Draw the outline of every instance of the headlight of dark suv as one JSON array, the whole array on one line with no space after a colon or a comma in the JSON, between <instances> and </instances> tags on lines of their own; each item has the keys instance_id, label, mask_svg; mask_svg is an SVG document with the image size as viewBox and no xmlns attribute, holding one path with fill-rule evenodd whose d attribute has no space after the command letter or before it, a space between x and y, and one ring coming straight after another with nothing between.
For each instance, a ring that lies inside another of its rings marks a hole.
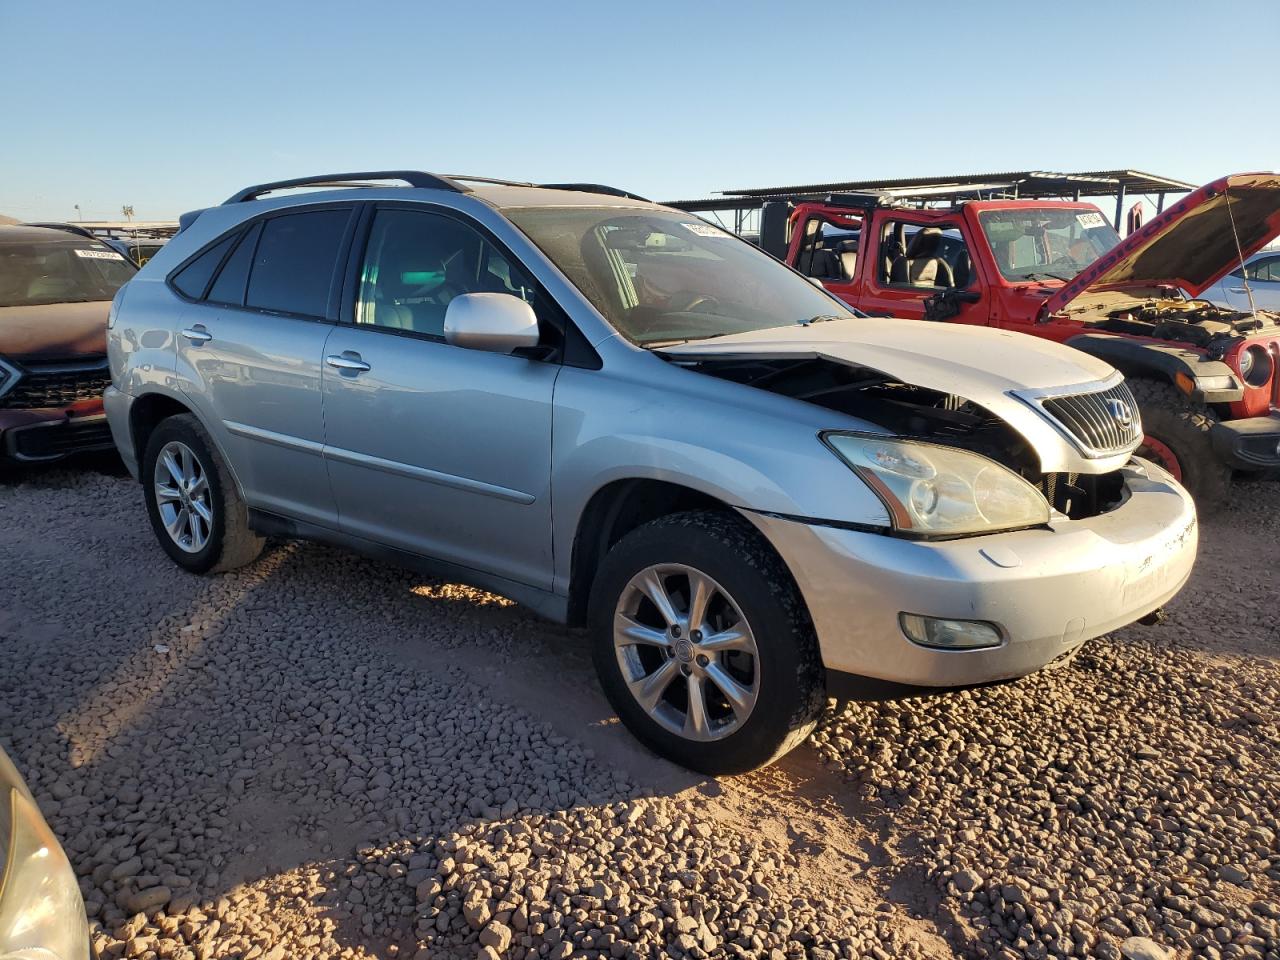
<instances>
[{"instance_id":1,"label":"headlight of dark suv","mask_svg":"<svg viewBox=\"0 0 1280 960\"><path fill-rule=\"evenodd\" d=\"M0 960L86 960L89 956L88 928L83 904L74 872L56 837L43 819L9 759L0 750Z\"/></svg>"}]
</instances>

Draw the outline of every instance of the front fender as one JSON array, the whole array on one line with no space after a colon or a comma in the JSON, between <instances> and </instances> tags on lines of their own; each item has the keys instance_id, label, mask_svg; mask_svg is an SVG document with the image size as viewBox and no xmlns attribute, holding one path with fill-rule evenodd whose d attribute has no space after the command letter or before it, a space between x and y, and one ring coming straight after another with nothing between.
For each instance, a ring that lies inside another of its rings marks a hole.
<instances>
[{"instance_id":1,"label":"front fender","mask_svg":"<svg viewBox=\"0 0 1280 960\"><path fill-rule=\"evenodd\" d=\"M565 368L557 380L553 436L553 535L557 588L568 583L574 540L582 514L595 493L614 481L633 479L659 480L684 486L740 509L867 526L889 527L890 520L881 500L819 440L820 430L845 427L842 416L808 404L671 368L654 383L615 379L604 372Z\"/></svg>"},{"instance_id":2,"label":"front fender","mask_svg":"<svg viewBox=\"0 0 1280 960\"><path fill-rule=\"evenodd\" d=\"M1197 384L1189 395L1192 400L1204 403L1227 403L1242 400L1245 391L1226 362L1211 360L1192 350L1171 344L1163 344L1105 333L1087 333L1068 339L1066 344L1105 361L1118 369L1127 377L1146 376L1175 384L1179 372ZM1201 379L1230 377L1233 387L1200 386Z\"/></svg>"}]
</instances>

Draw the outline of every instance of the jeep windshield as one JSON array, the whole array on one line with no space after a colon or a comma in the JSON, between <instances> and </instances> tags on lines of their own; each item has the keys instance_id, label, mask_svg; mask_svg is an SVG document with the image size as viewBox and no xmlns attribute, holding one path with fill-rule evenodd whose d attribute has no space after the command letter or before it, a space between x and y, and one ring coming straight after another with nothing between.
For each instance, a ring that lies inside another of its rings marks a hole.
<instances>
[{"instance_id":1,"label":"jeep windshield","mask_svg":"<svg viewBox=\"0 0 1280 960\"><path fill-rule=\"evenodd\" d=\"M832 297L752 245L692 215L666 211L584 207L510 208L503 212L556 264L618 332L636 344L650 346L705 339L832 318L848 318L856 315Z\"/></svg>"},{"instance_id":2,"label":"jeep windshield","mask_svg":"<svg viewBox=\"0 0 1280 960\"><path fill-rule=\"evenodd\" d=\"M73 302L110 301L120 287L134 275L136 268L122 255L100 244L72 239L0 242L0 307L21 307Z\"/></svg>"},{"instance_id":3,"label":"jeep windshield","mask_svg":"<svg viewBox=\"0 0 1280 960\"><path fill-rule=\"evenodd\" d=\"M1017 282L1041 280L1069 280L1117 244L1121 239L1099 211L1081 207L1044 207L982 211L977 216L998 268L1006 280Z\"/></svg>"}]
</instances>

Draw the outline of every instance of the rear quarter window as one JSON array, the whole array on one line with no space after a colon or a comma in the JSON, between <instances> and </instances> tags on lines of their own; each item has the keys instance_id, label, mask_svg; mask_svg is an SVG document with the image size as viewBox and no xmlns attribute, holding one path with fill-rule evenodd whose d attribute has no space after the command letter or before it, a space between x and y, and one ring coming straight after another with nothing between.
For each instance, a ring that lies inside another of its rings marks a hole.
<instances>
[{"instance_id":1,"label":"rear quarter window","mask_svg":"<svg viewBox=\"0 0 1280 960\"><path fill-rule=\"evenodd\" d=\"M247 307L319 318L326 318L337 259L351 214L348 209L307 212L277 216L264 221L249 277L245 303Z\"/></svg>"}]
</instances>

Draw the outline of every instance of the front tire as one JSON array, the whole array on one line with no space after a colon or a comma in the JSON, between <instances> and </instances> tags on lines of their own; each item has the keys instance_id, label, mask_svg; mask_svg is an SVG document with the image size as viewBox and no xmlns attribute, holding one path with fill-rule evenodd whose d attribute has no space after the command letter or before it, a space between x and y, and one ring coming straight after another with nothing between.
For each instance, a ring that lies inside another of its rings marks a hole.
<instances>
[{"instance_id":1,"label":"front tire","mask_svg":"<svg viewBox=\"0 0 1280 960\"><path fill-rule=\"evenodd\" d=\"M232 478L213 441L195 416L184 414L167 418L156 427L148 441L140 471L149 516L159 543L174 562L192 573L220 572L235 569L258 558L265 541L249 528L247 509Z\"/></svg>"},{"instance_id":2,"label":"front tire","mask_svg":"<svg viewBox=\"0 0 1280 960\"><path fill-rule=\"evenodd\" d=\"M741 773L770 763L808 737L825 703L824 677L815 634L802 599L787 569L763 537L742 520L727 514L700 510L653 520L623 537L606 555L593 585L589 613L594 663L606 694L626 727L653 751L688 768L712 775Z\"/></svg>"},{"instance_id":3,"label":"front tire","mask_svg":"<svg viewBox=\"0 0 1280 960\"><path fill-rule=\"evenodd\" d=\"M1145 435L1138 454L1158 463L1175 476L1192 495L1201 513L1209 513L1221 508L1230 487L1231 470L1219 460L1212 446L1210 432L1218 419L1210 409L1189 400L1171 384L1147 379L1135 379L1127 381L1138 403Z\"/></svg>"}]
</instances>

